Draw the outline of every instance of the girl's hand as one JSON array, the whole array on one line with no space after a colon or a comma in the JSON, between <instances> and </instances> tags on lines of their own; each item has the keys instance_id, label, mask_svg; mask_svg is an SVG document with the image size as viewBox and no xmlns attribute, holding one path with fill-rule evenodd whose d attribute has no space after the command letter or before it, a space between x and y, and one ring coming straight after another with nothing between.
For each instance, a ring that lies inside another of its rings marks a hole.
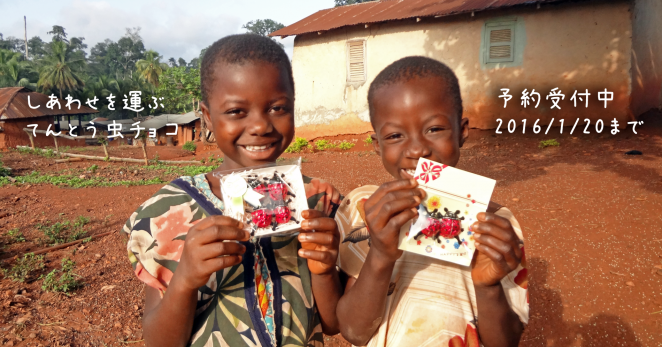
<instances>
[{"instance_id":1,"label":"girl's hand","mask_svg":"<svg viewBox=\"0 0 662 347\"><path fill-rule=\"evenodd\" d=\"M335 269L338 254L339 240L339 233L335 220L326 216L323 212L315 210L306 210L302 212L303 220L301 224L302 230L298 237L303 247L298 251L299 256L308 259L308 266L311 273L318 275L332 273Z\"/></svg>"},{"instance_id":2,"label":"girl's hand","mask_svg":"<svg viewBox=\"0 0 662 347\"><path fill-rule=\"evenodd\" d=\"M480 286L487 287L499 284L502 279L517 268L521 261L522 255L519 238L512 227L511 223L506 219L491 213L480 212L477 216L478 221L472 224L472 229L475 233L474 237L476 249L472 263L472 278L475 286Z\"/></svg>"},{"instance_id":3,"label":"girl's hand","mask_svg":"<svg viewBox=\"0 0 662 347\"><path fill-rule=\"evenodd\" d=\"M187 234L180 261L172 281L190 290L196 290L206 284L213 273L222 269L239 264L246 249L244 245L234 241L247 241L251 235L243 229L243 223L225 216L211 216L202 220L191 228Z\"/></svg>"},{"instance_id":4,"label":"girl's hand","mask_svg":"<svg viewBox=\"0 0 662 347\"><path fill-rule=\"evenodd\" d=\"M364 204L366 222L371 240L371 251L375 251L379 254L381 259L394 262L401 256L403 251L398 248L400 230L404 224L418 216L418 212L417 207L421 202L425 196L425 192L418 187L417 180L400 180L384 183Z\"/></svg>"}]
</instances>

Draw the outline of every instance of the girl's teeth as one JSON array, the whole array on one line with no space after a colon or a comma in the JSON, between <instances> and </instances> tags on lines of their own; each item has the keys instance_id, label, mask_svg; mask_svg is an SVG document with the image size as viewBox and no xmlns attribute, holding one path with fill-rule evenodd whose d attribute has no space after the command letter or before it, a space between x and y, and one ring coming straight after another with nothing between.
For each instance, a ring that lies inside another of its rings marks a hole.
<instances>
[{"instance_id":1,"label":"girl's teeth","mask_svg":"<svg viewBox=\"0 0 662 347\"><path fill-rule=\"evenodd\" d=\"M264 146L245 146L245 148L249 151L257 151L269 149L270 145L266 145Z\"/></svg>"},{"instance_id":2,"label":"girl's teeth","mask_svg":"<svg viewBox=\"0 0 662 347\"><path fill-rule=\"evenodd\" d=\"M405 172L410 175L413 176L414 176L415 172L415 170L407 169L405 169Z\"/></svg>"}]
</instances>

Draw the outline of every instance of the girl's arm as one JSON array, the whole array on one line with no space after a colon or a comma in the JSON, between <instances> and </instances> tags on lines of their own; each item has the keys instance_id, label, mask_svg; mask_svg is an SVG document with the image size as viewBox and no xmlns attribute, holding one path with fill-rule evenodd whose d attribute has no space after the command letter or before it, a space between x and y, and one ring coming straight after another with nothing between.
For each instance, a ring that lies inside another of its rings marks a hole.
<instances>
[{"instance_id":1,"label":"girl's arm","mask_svg":"<svg viewBox=\"0 0 662 347\"><path fill-rule=\"evenodd\" d=\"M146 290L145 305L145 311L143 317L143 335L147 346L186 346L191 336L192 328L197 301L197 290L191 291L176 286L173 279L170 286L166 292L162 300L157 289L147 286Z\"/></svg>"},{"instance_id":2,"label":"girl's arm","mask_svg":"<svg viewBox=\"0 0 662 347\"><path fill-rule=\"evenodd\" d=\"M339 235L336 222L332 218L326 217L323 212L315 210L307 210L302 212L303 221L301 225L303 231L297 236L303 247L299 251L299 256L308 259L308 267L311 273L312 289L324 333L328 335L335 335L340 331L336 311L337 304L342 294L342 288L336 268L339 240Z\"/></svg>"},{"instance_id":3,"label":"girl's arm","mask_svg":"<svg viewBox=\"0 0 662 347\"><path fill-rule=\"evenodd\" d=\"M143 320L144 339L147 346L186 346L191 338L192 329L197 302L197 293L199 288L205 285L213 273L222 269L239 264L245 251L245 246L236 242L223 242L227 240L246 241L250 236L248 232L243 230L244 224L230 218L222 216L211 216L202 220L192 227L187 234L180 260L176 270L162 299L156 289L148 287L146 293L146 304Z\"/></svg>"}]
</instances>

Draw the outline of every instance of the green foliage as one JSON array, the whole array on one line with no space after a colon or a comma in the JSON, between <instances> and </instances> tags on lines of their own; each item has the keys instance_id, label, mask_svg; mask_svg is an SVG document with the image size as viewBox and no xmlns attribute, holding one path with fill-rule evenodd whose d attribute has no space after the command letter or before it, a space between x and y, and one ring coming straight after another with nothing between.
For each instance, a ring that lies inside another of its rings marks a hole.
<instances>
[{"instance_id":1,"label":"green foliage","mask_svg":"<svg viewBox=\"0 0 662 347\"><path fill-rule=\"evenodd\" d=\"M156 52L152 50L148 50L145 54L144 59L139 60L135 63L136 65L137 71L140 75L143 78L149 83L153 85L158 88L159 84L159 78L163 71L167 69L167 64L161 62L160 60L162 57Z\"/></svg>"},{"instance_id":2,"label":"green foliage","mask_svg":"<svg viewBox=\"0 0 662 347\"><path fill-rule=\"evenodd\" d=\"M285 153L298 153L308 147L308 141L305 139L300 137L296 137L295 139L288 147L285 151Z\"/></svg>"},{"instance_id":3,"label":"green foliage","mask_svg":"<svg viewBox=\"0 0 662 347\"><path fill-rule=\"evenodd\" d=\"M77 279L82 277L74 272L75 262L67 258L63 258L61 262L61 269L54 269L48 274L44 278L42 285L42 290L46 291L67 293L83 285L83 283Z\"/></svg>"},{"instance_id":4,"label":"green foliage","mask_svg":"<svg viewBox=\"0 0 662 347\"><path fill-rule=\"evenodd\" d=\"M539 146L540 149L545 148L551 146L560 146L560 143L555 139L552 139L548 140L544 140L540 141Z\"/></svg>"},{"instance_id":5,"label":"green foliage","mask_svg":"<svg viewBox=\"0 0 662 347\"><path fill-rule=\"evenodd\" d=\"M71 91L81 89L85 84L79 75L85 67L85 60L83 56L74 51L74 47L64 41L53 41L51 44L51 52L42 59L41 66L42 64L38 85L43 90L58 89L60 98L63 98L63 91Z\"/></svg>"},{"instance_id":6,"label":"green foliage","mask_svg":"<svg viewBox=\"0 0 662 347\"><path fill-rule=\"evenodd\" d=\"M159 152L155 153L154 157L149 161L152 162L154 164L158 165L160 162L160 157L158 153Z\"/></svg>"},{"instance_id":7,"label":"green foliage","mask_svg":"<svg viewBox=\"0 0 662 347\"><path fill-rule=\"evenodd\" d=\"M219 158L215 158L213 154L209 154L211 155L206 159L204 159L200 162L205 163L206 161L206 163L211 165L215 163L214 162L218 163L219 165L222 164L224 159L220 157Z\"/></svg>"},{"instance_id":8,"label":"green foliage","mask_svg":"<svg viewBox=\"0 0 662 347\"><path fill-rule=\"evenodd\" d=\"M18 228L14 228L7 231L7 236L9 236L10 240L11 243L24 242L26 241L22 232L20 232Z\"/></svg>"},{"instance_id":9,"label":"green foliage","mask_svg":"<svg viewBox=\"0 0 662 347\"><path fill-rule=\"evenodd\" d=\"M35 271L43 269L45 265L43 261L45 257L41 256L35 256L34 253L26 253L23 257L18 259L12 268L8 270L3 268L3 275L7 278L17 282L23 282Z\"/></svg>"},{"instance_id":10,"label":"green foliage","mask_svg":"<svg viewBox=\"0 0 662 347\"><path fill-rule=\"evenodd\" d=\"M366 139L363 141L367 144L365 145L371 145L373 142L373 140L371 136L369 134Z\"/></svg>"},{"instance_id":11,"label":"green foliage","mask_svg":"<svg viewBox=\"0 0 662 347\"><path fill-rule=\"evenodd\" d=\"M338 144L338 148L339 148L344 151L351 149L355 144L348 141L343 140L343 141Z\"/></svg>"},{"instance_id":12,"label":"green foliage","mask_svg":"<svg viewBox=\"0 0 662 347\"><path fill-rule=\"evenodd\" d=\"M340 148L342 150L348 150L354 147L355 145L356 144L343 140L339 145L338 143L338 148Z\"/></svg>"},{"instance_id":13,"label":"green foliage","mask_svg":"<svg viewBox=\"0 0 662 347\"><path fill-rule=\"evenodd\" d=\"M48 239L48 244L58 244L75 241L83 236L88 232L84 230L84 226L89 223L89 219L83 216L79 216L73 221L56 222L56 223L49 226L38 224L37 229L43 232Z\"/></svg>"},{"instance_id":14,"label":"green foliage","mask_svg":"<svg viewBox=\"0 0 662 347\"><path fill-rule=\"evenodd\" d=\"M283 24L269 19L259 19L257 20L250 21L241 27L251 33L267 37L268 35L285 27ZM276 42L283 48L285 47L279 42L272 38Z\"/></svg>"},{"instance_id":15,"label":"green foliage","mask_svg":"<svg viewBox=\"0 0 662 347\"><path fill-rule=\"evenodd\" d=\"M37 148L33 149L28 147L19 147L21 148L17 148L17 151L22 154L32 154L42 156L48 158L53 158L57 156L54 150L52 149L45 149Z\"/></svg>"},{"instance_id":16,"label":"green foliage","mask_svg":"<svg viewBox=\"0 0 662 347\"><path fill-rule=\"evenodd\" d=\"M357 4L367 2L376 1L374 0L334 0L335 4L335 8L336 7L348 5Z\"/></svg>"},{"instance_id":17,"label":"green foliage","mask_svg":"<svg viewBox=\"0 0 662 347\"><path fill-rule=\"evenodd\" d=\"M322 151L336 147L336 145L335 145L329 141L324 139L319 140L315 141L315 145L316 149Z\"/></svg>"},{"instance_id":18,"label":"green foliage","mask_svg":"<svg viewBox=\"0 0 662 347\"><path fill-rule=\"evenodd\" d=\"M172 67L163 72L159 78L159 85L156 91L156 96L163 99L160 101L169 112L178 113L182 113L196 109L196 102L201 101L200 80L200 72L198 68L176 67Z\"/></svg>"},{"instance_id":19,"label":"green foliage","mask_svg":"<svg viewBox=\"0 0 662 347\"><path fill-rule=\"evenodd\" d=\"M40 174L37 172L33 172L24 176L16 176L14 178L18 184L38 184L43 183L74 188L95 187L133 186L147 185L164 183L166 182L157 177L152 179L131 181L130 180L112 181L102 177L81 178L74 175L56 175ZM7 177L0 177L0 187L12 183Z\"/></svg>"},{"instance_id":20,"label":"green foliage","mask_svg":"<svg viewBox=\"0 0 662 347\"><path fill-rule=\"evenodd\" d=\"M87 170L93 173L95 173L98 168L98 165L94 164L87 169Z\"/></svg>"},{"instance_id":21,"label":"green foliage","mask_svg":"<svg viewBox=\"0 0 662 347\"><path fill-rule=\"evenodd\" d=\"M194 142L195 141L187 141L182 147L182 149L191 152L195 152L196 150L196 146Z\"/></svg>"}]
</instances>

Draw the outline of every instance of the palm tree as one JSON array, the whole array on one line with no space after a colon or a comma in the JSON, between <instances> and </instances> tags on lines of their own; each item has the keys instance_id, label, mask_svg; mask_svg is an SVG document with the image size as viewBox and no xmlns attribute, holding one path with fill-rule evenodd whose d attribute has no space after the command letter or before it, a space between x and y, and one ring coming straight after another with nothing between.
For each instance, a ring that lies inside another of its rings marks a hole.
<instances>
[{"instance_id":1,"label":"palm tree","mask_svg":"<svg viewBox=\"0 0 662 347\"><path fill-rule=\"evenodd\" d=\"M36 84L30 82L30 78L36 78L33 75L34 71L31 62L22 59L23 55L22 54L0 49L0 87L13 87L18 86L23 87L27 87L33 90L36 90Z\"/></svg>"},{"instance_id":2,"label":"palm tree","mask_svg":"<svg viewBox=\"0 0 662 347\"><path fill-rule=\"evenodd\" d=\"M162 57L156 52L152 50L148 50L145 54L145 59L142 59L136 62L136 67L141 77L145 79L149 83L153 85L158 88L159 82L159 77L164 70L168 68L167 64L161 62L160 60Z\"/></svg>"},{"instance_id":3,"label":"palm tree","mask_svg":"<svg viewBox=\"0 0 662 347\"><path fill-rule=\"evenodd\" d=\"M38 86L45 90L56 88L59 90L60 98L62 98L62 90L74 90L82 88L85 85L83 80L76 74L84 68L85 62L84 58L74 52L68 44L62 41L53 41L51 44L51 50L50 54L46 55L42 61L43 65L38 83Z\"/></svg>"}]
</instances>

